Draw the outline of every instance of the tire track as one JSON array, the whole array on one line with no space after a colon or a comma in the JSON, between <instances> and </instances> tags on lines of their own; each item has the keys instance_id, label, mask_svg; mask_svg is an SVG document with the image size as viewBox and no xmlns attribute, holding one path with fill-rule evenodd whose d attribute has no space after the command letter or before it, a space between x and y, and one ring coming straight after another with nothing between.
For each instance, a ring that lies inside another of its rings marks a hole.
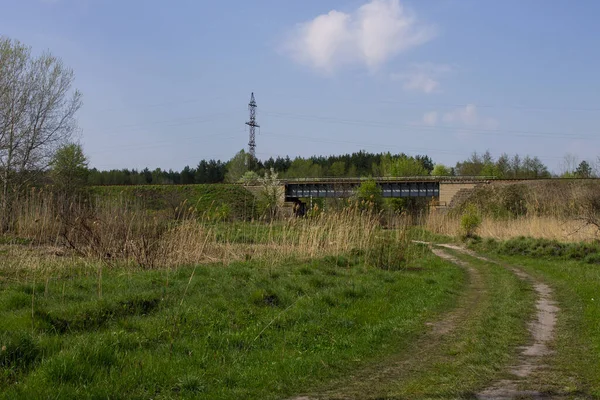
<instances>
[{"instance_id":1,"label":"tire track","mask_svg":"<svg viewBox=\"0 0 600 400\"><path fill-rule=\"evenodd\" d=\"M548 344L554 339L557 316L559 309L553 298L553 292L550 287L517 267L501 263L482 256L465 248L453 245L439 245L439 247L450 249L470 256L486 262L502 266L515 274L518 278L531 284L537 295L535 317L530 321L529 325L532 341L530 345L523 348L518 360L518 364L509 369L514 378L502 380L493 384L476 395L479 400L496 400L520 398L550 398L543 393L531 390L521 390L520 387L532 386L528 379L535 370L544 368L543 357L552 353Z\"/></svg>"}]
</instances>

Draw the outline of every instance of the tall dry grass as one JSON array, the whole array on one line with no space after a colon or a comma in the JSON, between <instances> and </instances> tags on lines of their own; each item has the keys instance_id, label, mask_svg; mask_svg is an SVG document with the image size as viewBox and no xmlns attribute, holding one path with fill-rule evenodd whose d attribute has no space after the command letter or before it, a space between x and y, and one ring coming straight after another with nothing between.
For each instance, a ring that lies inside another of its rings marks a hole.
<instances>
[{"instance_id":1,"label":"tall dry grass","mask_svg":"<svg viewBox=\"0 0 600 400\"><path fill-rule=\"evenodd\" d=\"M461 236L461 217L471 208L475 208L482 221L476 233L480 236L504 240L521 236L559 240L565 242L576 242L598 240L600 235L600 182L593 180L548 180L536 182L511 184L507 183L494 184L477 188L465 199L447 213L432 213L425 219L424 224L428 229L436 233L452 236Z\"/></svg>"},{"instance_id":2,"label":"tall dry grass","mask_svg":"<svg viewBox=\"0 0 600 400\"><path fill-rule=\"evenodd\" d=\"M308 218L237 224L214 221L210 212L198 213L195 208L182 203L176 214L147 211L141 202L136 203L120 198L80 198L69 201L41 191L34 191L18 205L14 235L31 239L35 245L68 250L68 254L87 260L98 260L110 265L132 265L149 269L211 262L227 264L233 261L253 259L273 264L291 258L306 259L338 255L351 252L373 255L372 249L377 248L380 254L376 255L377 263L385 263L393 257L401 258L408 242L403 229L395 229L393 234L382 230L379 215L352 205L336 212L321 212Z\"/></svg>"},{"instance_id":3,"label":"tall dry grass","mask_svg":"<svg viewBox=\"0 0 600 400\"><path fill-rule=\"evenodd\" d=\"M482 237L503 240L523 236L556 240L563 242L571 242L594 241L600 239L600 233L597 228L579 219L554 216L543 216L529 215L515 218L499 219L484 215L480 226L477 230L477 234ZM462 218L458 215L452 215L436 213L431 213L424 221L424 226L433 233L456 237L462 235L460 224Z\"/></svg>"}]
</instances>

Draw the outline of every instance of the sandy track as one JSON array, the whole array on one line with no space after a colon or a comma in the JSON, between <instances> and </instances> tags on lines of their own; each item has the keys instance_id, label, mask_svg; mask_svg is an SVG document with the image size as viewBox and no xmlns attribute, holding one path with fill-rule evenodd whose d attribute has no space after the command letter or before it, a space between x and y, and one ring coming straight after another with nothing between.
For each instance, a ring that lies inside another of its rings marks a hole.
<instances>
[{"instance_id":1,"label":"sandy track","mask_svg":"<svg viewBox=\"0 0 600 400\"><path fill-rule=\"evenodd\" d=\"M521 398L548 398L543 393L519 388L529 386L527 379L537 369L544 368L543 357L551 353L548 345L554 338L557 315L559 309L553 299L553 293L551 288L515 266L508 265L489 259L462 247L451 245L440 245L440 247L451 249L487 262L493 263L508 269L521 279L530 283L537 294L536 305L536 312L534 318L530 321L529 326L532 340L531 344L523 348L516 366L510 367L510 372L515 378L498 381L476 395L479 400L495 400Z\"/></svg>"}]
</instances>

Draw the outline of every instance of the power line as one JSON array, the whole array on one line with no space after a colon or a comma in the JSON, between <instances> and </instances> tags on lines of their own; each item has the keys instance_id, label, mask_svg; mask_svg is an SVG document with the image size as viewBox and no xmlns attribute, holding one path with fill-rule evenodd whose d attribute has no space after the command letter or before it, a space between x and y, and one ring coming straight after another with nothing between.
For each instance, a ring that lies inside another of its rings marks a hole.
<instances>
[{"instance_id":1,"label":"power line","mask_svg":"<svg viewBox=\"0 0 600 400\"><path fill-rule=\"evenodd\" d=\"M349 125L379 128L392 128L405 127L413 129L434 130L449 130L461 132L471 132L481 135L505 135L527 137L547 137L577 139L595 140L600 139L597 135L581 136L570 135L558 132L547 132L535 131L492 129L478 128L443 126L433 126L412 124L400 123L386 123L375 121L350 120L331 117L308 115L267 111L263 111L264 114L277 118L287 118L300 120Z\"/></svg>"},{"instance_id":2,"label":"power line","mask_svg":"<svg viewBox=\"0 0 600 400\"><path fill-rule=\"evenodd\" d=\"M223 96L219 96L208 100L204 98L200 98L181 100L172 100L165 102L161 103L149 104L143 104L133 105L122 107L116 107L103 109L96 111L99 113L103 113L115 111L120 111L136 109L154 108L165 107L173 105L177 105L190 104L197 103L201 101L206 101L211 103L215 101L219 100L223 98Z\"/></svg>"},{"instance_id":3,"label":"power line","mask_svg":"<svg viewBox=\"0 0 600 400\"><path fill-rule=\"evenodd\" d=\"M198 137L198 135L180 138L156 141L152 142L142 141L135 143L131 143L120 145L115 145L102 148L98 151L93 152L90 154L103 154L111 152L114 152L114 149L123 150L142 150L176 145L184 141L190 141L207 138L221 136L223 132L219 133L215 133ZM220 137L221 140L235 139L239 136L227 136L225 137ZM242 133L245 131L240 131L236 133Z\"/></svg>"},{"instance_id":4,"label":"power line","mask_svg":"<svg viewBox=\"0 0 600 400\"><path fill-rule=\"evenodd\" d=\"M108 131L92 131L91 134L108 135L122 133L122 129L124 129L128 132L143 130L145 128L158 125L164 125L164 127L169 127L191 125L214 121L226 116L233 114L233 112L224 112L211 114L205 116L177 118L159 121L155 121L139 124L119 125L108 128Z\"/></svg>"},{"instance_id":5,"label":"power line","mask_svg":"<svg viewBox=\"0 0 600 400\"><path fill-rule=\"evenodd\" d=\"M586 107L565 107L535 106L513 105L478 104L477 102L465 103L425 103L409 102L389 100L381 100L380 103L399 104L423 107L436 107L455 108L466 107L472 105L476 106L477 108L506 109L548 111L567 111L590 112L596 112L600 111L600 108Z\"/></svg>"},{"instance_id":6,"label":"power line","mask_svg":"<svg viewBox=\"0 0 600 400\"><path fill-rule=\"evenodd\" d=\"M553 111L576 112L600 112L600 107L574 106L558 106L536 105L508 104L479 104L478 102L460 103L425 103L388 99L371 101L361 98L361 100L353 103L358 104L398 104L419 107L435 107L452 108L465 107L470 105L474 105L479 108L498 109L531 110L529 111ZM175 105L193 104L201 102L212 103L225 97L223 96L218 96L207 100L204 98L191 98L179 100L167 100L166 102L150 104L141 104L109 108L98 110L97 113L102 113L114 111L138 109L155 108L165 107ZM293 98L303 100L308 100L303 96L290 96L286 94L286 98Z\"/></svg>"}]
</instances>

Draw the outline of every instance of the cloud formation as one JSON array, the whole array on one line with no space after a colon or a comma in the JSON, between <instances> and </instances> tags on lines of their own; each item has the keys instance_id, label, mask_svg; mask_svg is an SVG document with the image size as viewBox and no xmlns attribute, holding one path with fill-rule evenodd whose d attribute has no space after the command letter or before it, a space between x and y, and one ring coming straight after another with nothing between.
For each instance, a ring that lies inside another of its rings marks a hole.
<instances>
[{"instance_id":1,"label":"cloud formation","mask_svg":"<svg viewBox=\"0 0 600 400\"><path fill-rule=\"evenodd\" d=\"M436 126L440 121L449 126L475 128L496 129L498 125L498 121L493 118L481 116L475 104L467 104L467 105L445 113L441 113L436 111L431 111L424 114L422 120L425 125L430 126Z\"/></svg>"},{"instance_id":2,"label":"cloud formation","mask_svg":"<svg viewBox=\"0 0 600 400\"><path fill-rule=\"evenodd\" d=\"M449 73L454 69L451 66L443 64L423 63L419 64L413 64L404 71L397 73L391 74L391 79L402 82L405 90L410 91L418 91L428 94L440 91L439 90L441 78Z\"/></svg>"},{"instance_id":3,"label":"cloud formation","mask_svg":"<svg viewBox=\"0 0 600 400\"><path fill-rule=\"evenodd\" d=\"M416 16L410 12L397 0L371 0L350 14L335 10L318 16L312 20L298 24L284 45L285 52L296 61L318 70L330 73L342 67L358 65L367 67L371 71L375 70L394 56L431 40L436 35L433 27L424 25L417 21Z\"/></svg>"},{"instance_id":4,"label":"cloud formation","mask_svg":"<svg viewBox=\"0 0 600 400\"><path fill-rule=\"evenodd\" d=\"M430 126L434 126L437 124L438 118L438 114L436 111L432 111L424 114L423 119L423 123L426 125Z\"/></svg>"}]
</instances>

